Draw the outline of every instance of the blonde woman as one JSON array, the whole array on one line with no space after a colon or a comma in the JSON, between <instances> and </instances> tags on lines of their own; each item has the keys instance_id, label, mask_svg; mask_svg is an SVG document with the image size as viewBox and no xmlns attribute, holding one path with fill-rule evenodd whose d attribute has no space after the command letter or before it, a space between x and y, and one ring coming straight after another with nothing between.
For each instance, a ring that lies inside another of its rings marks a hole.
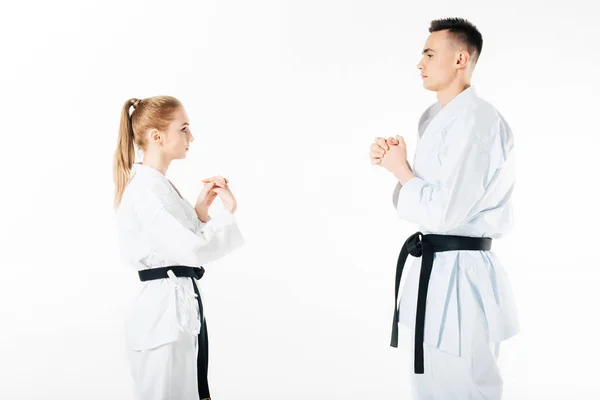
<instances>
[{"instance_id":1,"label":"blonde woman","mask_svg":"<svg viewBox=\"0 0 600 400\"><path fill-rule=\"evenodd\" d=\"M208 344L206 323L197 281L204 273L203 266L228 254L243 244L243 238L233 214L238 206L225 178L218 176L203 180L204 186L194 206L181 196L178 190L165 176L172 160L185 158L190 145L194 138L191 132L188 117L180 101L170 95L142 99L130 99L123 105L117 149L115 153L114 178L116 187L115 204L121 251L126 261L139 272L140 290L130 309L126 322L128 356L134 381L136 398L147 400L182 400L211 399L207 378L208 358ZM225 209L217 214L209 217L209 208L218 195ZM134 163L135 151L134 143L144 154L142 163Z\"/></svg>"}]
</instances>

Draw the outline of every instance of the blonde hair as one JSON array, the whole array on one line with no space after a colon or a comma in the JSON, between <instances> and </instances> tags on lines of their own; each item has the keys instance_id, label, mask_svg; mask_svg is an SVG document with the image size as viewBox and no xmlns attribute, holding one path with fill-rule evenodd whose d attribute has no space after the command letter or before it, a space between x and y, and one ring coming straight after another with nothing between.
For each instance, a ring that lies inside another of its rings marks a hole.
<instances>
[{"instance_id":1,"label":"blonde hair","mask_svg":"<svg viewBox=\"0 0 600 400\"><path fill-rule=\"evenodd\" d=\"M155 129L162 131L166 131L169 125L174 119L173 113L182 107L181 101L170 96L157 96L144 99L131 98L122 106L118 141L114 157L114 175L115 191L114 204L115 210L119 205L126 187L130 180L131 172L135 158L135 152L134 143L141 149L145 151L147 146L145 134L148 130ZM135 108L133 112L129 113L131 107Z\"/></svg>"}]
</instances>

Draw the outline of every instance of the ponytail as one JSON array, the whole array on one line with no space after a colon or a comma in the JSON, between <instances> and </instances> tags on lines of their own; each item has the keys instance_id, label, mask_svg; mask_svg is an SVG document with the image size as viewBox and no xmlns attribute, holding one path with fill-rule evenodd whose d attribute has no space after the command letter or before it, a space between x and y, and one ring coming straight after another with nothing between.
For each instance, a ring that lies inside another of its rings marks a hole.
<instances>
[{"instance_id":1,"label":"ponytail","mask_svg":"<svg viewBox=\"0 0 600 400\"><path fill-rule=\"evenodd\" d=\"M135 158L134 141L134 136L131 119L129 112L131 106L137 107L140 101L134 98L125 102L121 112L120 124L118 142L114 157L114 173L115 193L114 204L115 210L119 205L126 187L129 182L131 172Z\"/></svg>"}]
</instances>

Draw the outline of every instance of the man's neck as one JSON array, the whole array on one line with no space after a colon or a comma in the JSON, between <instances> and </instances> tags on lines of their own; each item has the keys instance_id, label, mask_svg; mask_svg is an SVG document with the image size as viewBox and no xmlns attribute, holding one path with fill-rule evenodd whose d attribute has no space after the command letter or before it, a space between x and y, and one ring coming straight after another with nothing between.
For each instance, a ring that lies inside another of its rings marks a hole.
<instances>
[{"instance_id":1,"label":"man's neck","mask_svg":"<svg viewBox=\"0 0 600 400\"><path fill-rule=\"evenodd\" d=\"M472 86L470 83L471 82L459 81L451 83L448 87L436 92L438 100L442 107L445 107L449 103L457 96L465 90Z\"/></svg>"}]
</instances>

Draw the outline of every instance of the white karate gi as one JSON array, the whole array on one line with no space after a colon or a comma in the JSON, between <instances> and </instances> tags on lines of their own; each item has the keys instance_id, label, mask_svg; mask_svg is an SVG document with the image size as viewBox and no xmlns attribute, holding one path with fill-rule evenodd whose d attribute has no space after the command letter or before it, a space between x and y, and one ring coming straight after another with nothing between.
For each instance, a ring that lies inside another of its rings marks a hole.
<instances>
[{"instance_id":1,"label":"white karate gi","mask_svg":"<svg viewBox=\"0 0 600 400\"><path fill-rule=\"evenodd\" d=\"M243 244L243 238L233 215L227 210L215 215L206 223L200 222L191 204L181 197L165 176L156 169L135 163L131 181L127 186L116 214L121 252L128 263L138 270L176 265L199 267L218 259L229 253ZM136 399L151 400L195 400L199 398L197 380L197 335L200 329L197 300L194 295L192 278L178 278L172 274L171 278L140 282L140 292L129 311L126 324L128 354L135 386Z\"/></svg>"},{"instance_id":2,"label":"white karate gi","mask_svg":"<svg viewBox=\"0 0 600 400\"><path fill-rule=\"evenodd\" d=\"M414 178L402 185L398 182L393 197L393 203L402 219L417 224L422 233L499 238L511 230L513 222L511 196L515 182L513 135L506 121L493 106L477 96L474 87L469 87L442 108L439 102L426 109L419 123L419 137L413 165ZM413 374L413 395L415 399L455 400L500 399L503 385L496 363L499 343L519 332L519 323L511 287L503 266L494 252L492 244L492 251L453 251L436 253L427 295L424 338L424 374ZM407 274L403 274L404 287L400 297L399 321L414 333L419 275L421 258L415 258ZM410 364L412 372L412 349Z\"/></svg>"}]
</instances>

